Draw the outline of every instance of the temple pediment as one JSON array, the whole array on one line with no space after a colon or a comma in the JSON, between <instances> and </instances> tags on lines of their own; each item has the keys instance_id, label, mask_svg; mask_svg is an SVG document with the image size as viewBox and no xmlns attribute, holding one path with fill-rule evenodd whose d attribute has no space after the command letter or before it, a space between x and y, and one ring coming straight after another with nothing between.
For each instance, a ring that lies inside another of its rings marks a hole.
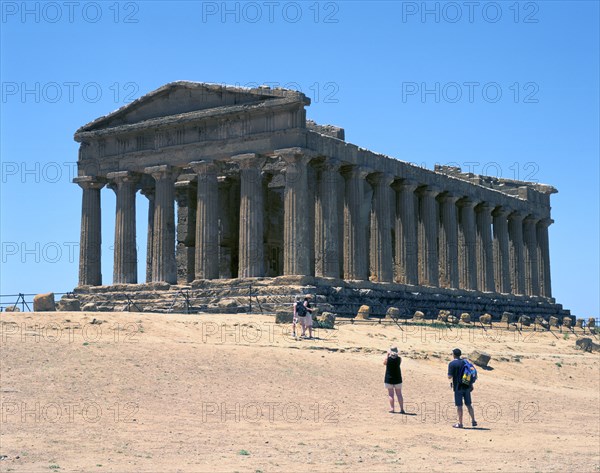
<instances>
[{"instance_id":1,"label":"temple pediment","mask_svg":"<svg viewBox=\"0 0 600 473\"><path fill-rule=\"evenodd\" d=\"M250 88L184 81L179 81L167 84L145 95L109 114L99 118L85 125L77 130L76 134L97 131L141 123L158 119L183 115L195 112L206 112L214 109L216 113L221 113L227 108L248 105L259 105L270 101L299 102L305 105L310 104L310 100L301 93L295 91L282 89L272 89L268 87Z\"/></svg>"}]
</instances>

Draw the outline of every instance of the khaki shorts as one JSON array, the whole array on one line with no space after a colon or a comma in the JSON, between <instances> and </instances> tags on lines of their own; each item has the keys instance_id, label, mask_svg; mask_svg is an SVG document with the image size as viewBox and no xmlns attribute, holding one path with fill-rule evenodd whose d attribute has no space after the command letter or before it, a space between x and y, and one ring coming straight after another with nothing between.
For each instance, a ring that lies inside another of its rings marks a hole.
<instances>
[{"instance_id":1,"label":"khaki shorts","mask_svg":"<svg viewBox=\"0 0 600 473\"><path fill-rule=\"evenodd\" d=\"M390 389L401 389L402 385L402 383L397 384L393 384L383 383L385 384L385 388Z\"/></svg>"}]
</instances>

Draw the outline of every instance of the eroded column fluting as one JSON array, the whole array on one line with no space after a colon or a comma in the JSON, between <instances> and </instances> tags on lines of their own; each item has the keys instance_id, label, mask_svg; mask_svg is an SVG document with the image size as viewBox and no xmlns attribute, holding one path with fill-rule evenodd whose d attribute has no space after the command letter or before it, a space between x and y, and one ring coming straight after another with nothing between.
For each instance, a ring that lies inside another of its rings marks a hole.
<instances>
[{"instance_id":1,"label":"eroded column fluting","mask_svg":"<svg viewBox=\"0 0 600 473\"><path fill-rule=\"evenodd\" d=\"M197 175L197 197L195 243L195 279L215 279L219 277L219 246L218 239L219 235L218 216L219 205L218 198L218 173L217 164L211 161L201 161L189 163Z\"/></svg>"},{"instance_id":2,"label":"eroded column fluting","mask_svg":"<svg viewBox=\"0 0 600 473\"><path fill-rule=\"evenodd\" d=\"M294 152L280 154L286 164L285 175L284 216L284 275L310 275L311 271L310 259L311 255L310 247L312 243L311 236L315 232L310 224L310 211L308 195L308 169L310 157Z\"/></svg>"},{"instance_id":3,"label":"eroded column fluting","mask_svg":"<svg viewBox=\"0 0 600 473\"><path fill-rule=\"evenodd\" d=\"M338 240L339 217L338 206L338 187L340 162L328 159L319 166L318 190L315 201L315 276L339 278L340 274L340 246Z\"/></svg>"},{"instance_id":4,"label":"eroded column fluting","mask_svg":"<svg viewBox=\"0 0 600 473\"><path fill-rule=\"evenodd\" d=\"M438 231L439 227L438 206L436 198L440 191L430 186L426 186L418 191L420 204L419 205L419 267L420 271L419 280L420 285L435 286L439 286L439 266L438 243Z\"/></svg>"},{"instance_id":5,"label":"eroded column fluting","mask_svg":"<svg viewBox=\"0 0 600 473\"><path fill-rule=\"evenodd\" d=\"M511 292L509 237L508 222L508 216L511 211L505 208L499 207L492 212L493 218L493 235L494 257L494 264L496 292L507 294Z\"/></svg>"},{"instance_id":6,"label":"eroded column fluting","mask_svg":"<svg viewBox=\"0 0 600 473\"><path fill-rule=\"evenodd\" d=\"M177 283L177 275L175 255L175 223L174 214L175 192L175 175L171 166L163 165L146 168L145 173L150 174L155 180L155 202L153 244L152 281L173 284Z\"/></svg>"},{"instance_id":7,"label":"eroded column fluting","mask_svg":"<svg viewBox=\"0 0 600 473\"><path fill-rule=\"evenodd\" d=\"M511 285L513 294L525 294L525 268L524 257L523 234L523 221L524 215L519 212L513 212L509 217L509 237L510 259Z\"/></svg>"},{"instance_id":8,"label":"eroded column fluting","mask_svg":"<svg viewBox=\"0 0 600 473\"><path fill-rule=\"evenodd\" d=\"M460 232L459 236L460 240L459 249L459 263L460 283L461 289L473 290L477 290L477 254L476 233L475 208L478 202L468 199L459 200L460 216L460 222L459 226Z\"/></svg>"},{"instance_id":9,"label":"eroded column fluting","mask_svg":"<svg viewBox=\"0 0 600 473\"><path fill-rule=\"evenodd\" d=\"M416 212L417 206L417 198L415 191L417 188L417 184L409 180L403 180L395 186L397 192L396 196L395 241L395 265L396 281L403 284L418 285L418 263L417 222Z\"/></svg>"},{"instance_id":10,"label":"eroded column fluting","mask_svg":"<svg viewBox=\"0 0 600 473\"><path fill-rule=\"evenodd\" d=\"M248 154L235 156L231 159L239 163L240 175L239 261L238 277L264 277L264 199L262 167L266 159L254 153Z\"/></svg>"},{"instance_id":11,"label":"eroded column fluting","mask_svg":"<svg viewBox=\"0 0 600 473\"><path fill-rule=\"evenodd\" d=\"M392 237L391 224L392 223L391 194L392 190L390 186L394 179L393 176L381 173L376 173L370 178L373 190L372 206L370 220L371 225L370 238L370 257L371 279L378 282L393 282L393 269Z\"/></svg>"},{"instance_id":12,"label":"eroded column fluting","mask_svg":"<svg viewBox=\"0 0 600 473\"><path fill-rule=\"evenodd\" d=\"M141 189L141 193L147 197L148 201L147 231L146 258L146 276L145 280L147 283L152 282L153 241L154 225L154 216L155 208L154 204L155 192L155 187L145 187Z\"/></svg>"},{"instance_id":13,"label":"eroded column fluting","mask_svg":"<svg viewBox=\"0 0 600 473\"><path fill-rule=\"evenodd\" d=\"M523 220L525 252L525 286L526 294L531 295L540 295L539 285L538 249L537 236L537 223L539 219L532 215L531 215Z\"/></svg>"},{"instance_id":14,"label":"eroded column fluting","mask_svg":"<svg viewBox=\"0 0 600 473\"><path fill-rule=\"evenodd\" d=\"M116 193L116 210L114 244L113 284L137 284L136 211L136 187L140 176L134 173L126 171L108 173L107 178L111 181L110 186Z\"/></svg>"},{"instance_id":15,"label":"eroded column fluting","mask_svg":"<svg viewBox=\"0 0 600 473\"><path fill-rule=\"evenodd\" d=\"M487 292L495 292L494 271L494 257L492 235L491 227L492 223L491 213L494 207L486 202L482 202L476 209L477 243L478 275L478 286L479 290Z\"/></svg>"},{"instance_id":16,"label":"eroded column fluting","mask_svg":"<svg viewBox=\"0 0 600 473\"><path fill-rule=\"evenodd\" d=\"M101 265L101 204L100 191L105 184L105 180L100 178L88 176L74 178L74 182L78 184L83 190L82 201L82 210L80 238L79 275L78 286L97 286L102 284Z\"/></svg>"},{"instance_id":17,"label":"eroded column fluting","mask_svg":"<svg viewBox=\"0 0 600 473\"><path fill-rule=\"evenodd\" d=\"M547 298L552 298L550 266L549 241L548 232L549 227L553 222L553 220L547 218L539 221L537 225L538 262L539 266L539 273L540 295Z\"/></svg>"},{"instance_id":18,"label":"eroded column fluting","mask_svg":"<svg viewBox=\"0 0 600 473\"><path fill-rule=\"evenodd\" d=\"M440 204L441 222L439 240L440 270L440 286L448 288L459 288L458 235L458 217L456 204L458 197L448 192L439 196Z\"/></svg>"},{"instance_id":19,"label":"eroded column fluting","mask_svg":"<svg viewBox=\"0 0 600 473\"><path fill-rule=\"evenodd\" d=\"M367 256L367 223L363 217L364 184L365 178L369 171L361 166L354 166L344 173L345 181L344 226L344 240L343 244L344 254L344 279L351 280L368 280L368 275L369 264Z\"/></svg>"}]
</instances>

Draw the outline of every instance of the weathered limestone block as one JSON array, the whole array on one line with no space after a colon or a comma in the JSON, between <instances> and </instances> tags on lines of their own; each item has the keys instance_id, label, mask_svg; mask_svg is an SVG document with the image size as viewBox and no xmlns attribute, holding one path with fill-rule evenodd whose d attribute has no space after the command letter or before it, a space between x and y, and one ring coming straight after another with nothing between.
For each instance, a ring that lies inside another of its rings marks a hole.
<instances>
[{"instance_id":1,"label":"weathered limestone block","mask_svg":"<svg viewBox=\"0 0 600 473\"><path fill-rule=\"evenodd\" d=\"M530 326L531 324L531 319L530 317L525 315L521 315L519 318L518 322L524 326Z\"/></svg>"},{"instance_id":2,"label":"weathered limestone block","mask_svg":"<svg viewBox=\"0 0 600 473\"><path fill-rule=\"evenodd\" d=\"M554 327L558 327L559 325L559 320L557 317L553 316L551 316L549 320L549 325Z\"/></svg>"},{"instance_id":3,"label":"weathered limestone block","mask_svg":"<svg viewBox=\"0 0 600 473\"><path fill-rule=\"evenodd\" d=\"M319 326L323 328L333 328L335 324L336 317L334 313L328 312L323 312L322 314L318 315L316 320L319 322Z\"/></svg>"},{"instance_id":4,"label":"weathered limestone block","mask_svg":"<svg viewBox=\"0 0 600 473\"><path fill-rule=\"evenodd\" d=\"M421 311L415 311L413 318L414 321L420 321L424 320L425 316L423 312Z\"/></svg>"},{"instance_id":5,"label":"weathered limestone block","mask_svg":"<svg viewBox=\"0 0 600 473\"><path fill-rule=\"evenodd\" d=\"M467 324L471 323L471 319L470 314L465 312L466 313L462 313L460 317L460 321L463 323L467 323Z\"/></svg>"},{"instance_id":6,"label":"weathered limestone block","mask_svg":"<svg viewBox=\"0 0 600 473\"><path fill-rule=\"evenodd\" d=\"M479 321L481 324L490 325L492 324L492 315L485 313L487 314L484 314L479 317Z\"/></svg>"},{"instance_id":7,"label":"weathered limestone block","mask_svg":"<svg viewBox=\"0 0 600 473\"><path fill-rule=\"evenodd\" d=\"M240 304L234 299L229 298L225 298L218 301L217 306L220 308L229 308L236 307Z\"/></svg>"},{"instance_id":8,"label":"weathered limestone block","mask_svg":"<svg viewBox=\"0 0 600 473\"><path fill-rule=\"evenodd\" d=\"M563 317L562 323L564 327L569 328L572 326L572 318L567 316Z\"/></svg>"},{"instance_id":9,"label":"weathered limestone block","mask_svg":"<svg viewBox=\"0 0 600 473\"><path fill-rule=\"evenodd\" d=\"M450 315L448 316L447 317L447 322L453 324L458 324L460 319L454 316Z\"/></svg>"},{"instance_id":10,"label":"weathered limestone block","mask_svg":"<svg viewBox=\"0 0 600 473\"><path fill-rule=\"evenodd\" d=\"M367 305L361 305L355 318L361 320L368 320L370 317L370 307Z\"/></svg>"},{"instance_id":11,"label":"weathered limestone block","mask_svg":"<svg viewBox=\"0 0 600 473\"><path fill-rule=\"evenodd\" d=\"M81 311L80 300L72 298L67 298L63 297L57 304L57 310L62 311Z\"/></svg>"},{"instance_id":12,"label":"weathered limestone block","mask_svg":"<svg viewBox=\"0 0 600 473\"><path fill-rule=\"evenodd\" d=\"M545 329L549 329L550 328L550 324L546 321L544 317L540 316L536 316L535 319L535 324L537 324L541 326L541 327Z\"/></svg>"},{"instance_id":13,"label":"weathered limestone block","mask_svg":"<svg viewBox=\"0 0 600 473\"><path fill-rule=\"evenodd\" d=\"M576 348L587 352L600 352L600 344L598 344L594 343L592 339L587 337L585 338L581 338L576 341Z\"/></svg>"},{"instance_id":14,"label":"weathered limestone block","mask_svg":"<svg viewBox=\"0 0 600 473\"><path fill-rule=\"evenodd\" d=\"M580 318L579 317L576 321L576 323L575 327L578 328L583 328L584 319Z\"/></svg>"},{"instance_id":15,"label":"weathered limestone block","mask_svg":"<svg viewBox=\"0 0 600 473\"><path fill-rule=\"evenodd\" d=\"M515 314L514 314L510 312L504 312L502 315L501 322L504 323L511 324L509 323L514 323L515 319Z\"/></svg>"},{"instance_id":16,"label":"weathered limestone block","mask_svg":"<svg viewBox=\"0 0 600 473\"><path fill-rule=\"evenodd\" d=\"M5 312L20 312L20 310L17 306L13 305L12 306L8 306L5 308Z\"/></svg>"},{"instance_id":17,"label":"weathered limestone block","mask_svg":"<svg viewBox=\"0 0 600 473\"><path fill-rule=\"evenodd\" d=\"M386 312L386 314L385 319L390 320L394 320L399 318L400 312L398 308L394 307L389 307Z\"/></svg>"},{"instance_id":18,"label":"weathered limestone block","mask_svg":"<svg viewBox=\"0 0 600 473\"><path fill-rule=\"evenodd\" d=\"M587 324L586 324L588 328L592 328L595 327L596 323L595 318L590 317L587 322Z\"/></svg>"},{"instance_id":19,"label":"weathered limestone block","mask_svg":"<svg viewBox=\"0 0 600 473\"><path fill-rule=\"evenodd\" d=\"M447 322L450 315L450 312L446 310L440 310L438 314L437 320L443 322Z\"/></svg>"},{"instance_id":20,"label":"weathered limestone block","mask_svg":"<svg viewBox=\"0 0 600 473\"><path fill-rule=\"evenodd\" d=\"M487 367L489 362L491 358L491 356L485 352L473 351L470 356L469 359L475 364L482 367Z\"/></svg>"},{"instance_id":21,"label":"weathered limestone block","mask_svg":"<svg viewBox=\"0 0 600 473\"><path fill-rule=\"evenodd\" d=\"M54 293L50 292L50 293L39 294L34 297L33 302L34 310L35 312L54 311L56 310L55 305Z\"/></svg>"},{"instance_id":22,"label":"weathered limestone block","mask_svg":"<svg viewBox=\"0 0 600 473\"><path fill-rule=\"evenodd\" d=\"M98 310L96 304L92 302L88 302L81 307L81 310L85 312L93 312Z\"/></svg>"}]
</instances>

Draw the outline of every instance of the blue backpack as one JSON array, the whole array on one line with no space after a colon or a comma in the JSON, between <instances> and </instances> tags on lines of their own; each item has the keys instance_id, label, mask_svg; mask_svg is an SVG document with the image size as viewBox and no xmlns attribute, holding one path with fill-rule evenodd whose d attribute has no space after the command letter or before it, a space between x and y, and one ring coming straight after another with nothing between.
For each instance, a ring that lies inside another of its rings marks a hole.
<instances>
[{"instance_id":1,"label":"blue backpack","mask_svg":"<svg viewBox=\"0 0 600 473\"><path fill-rule=\"evenodd\" d=\"M467 359L464 359L463 362L464 362L460 372L459 378L461 383L466 386L472 386L476 382L477 378L477 371L473 364Z\"/></svg>"},{"instance_id":2,"label":"blue backpack","mask_svg":"<svg viewBox=\"0 0 600 473\"><path fill-rule=\"evenodd\" d=\"M302 317L306 316L307 311L305 306L304 305L301 301L299 301L295 303L296 307L296 312L297 316Z\"/></svg>"}]
</instances>

